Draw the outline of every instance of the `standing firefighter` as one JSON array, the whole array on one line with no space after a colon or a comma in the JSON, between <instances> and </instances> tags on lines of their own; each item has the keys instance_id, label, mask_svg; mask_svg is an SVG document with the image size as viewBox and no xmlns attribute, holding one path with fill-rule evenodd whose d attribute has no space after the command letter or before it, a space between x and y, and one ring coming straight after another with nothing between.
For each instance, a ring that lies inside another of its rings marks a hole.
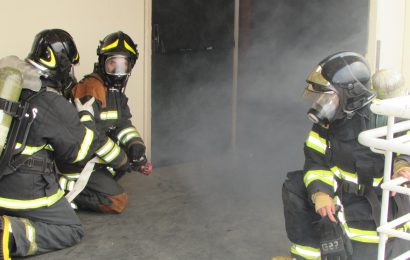
<instances>
[{"instance_id":1,"label":"standing firefighter","mask_svg":"<svg viewBox=\"0 0 410 260\"><path fill-rule=\"evenodd\" d=\"M85 162L91 158L98 148L103 145L103 141L99 141L98 136L93 130L81 124L78 111L62 94L66 89L75 82L73 67L79 62L79 55L75 44L72 38L66 31L59 29L43 30L36 35L30 52L25 62L20 60L20 68L25 68L22 74L23 83L23 89L20 96L19 103L11 103L7 104L7 100L2 99L2 108L5 113L13 116L13 126L9 132L6 148L3 152L0 169L0 220L1 240L0 255L3 259L9 259L9 256L26 256L39 254L72 246L78 243L83 236L83 229L77 216L64 196L64 192L59 188L54 163L54 159L69 162ZM38 84L30 84L27 75L31 74L37 74ZM77 103L82 110L87 110L87 106L91 106L92 99L84 105ZM88 111L83 111L79 113L92 117ZM21 125L20 130L14 127Z\"/></svg>"},{"instance_id":2,"label":"standing firefighter","mask_svg":"<svg viewBox=\"0 0 410 260\"><path fill-rule=\"evenodd\" d=\"M288 237L293 244L290 251L293 259L376 259L379 239L376 229L380 219L380 200L384 161L384 157L380 154L373 153L370 149L360 144L357 139L360 132L374 127L375 123L368 107L376 95L370 89L370 72L366 61L361 55L351 52L341 52L329 56L318 64L308 78L304 97L313 103L307 114L314 123L304 146L305 158L304 170L288 173L288 177L283 186L282 196ZM398 253L397 243L389 243L388 258ZM292 259L290 257L274 258L272 259Z\"/></svg>"},{"instance_id":3,"label":"standing firefighter","mask_svg":"<svg viewBox=\"0 0 410 260\"><path fill-rule=\"evenodd\" d=\"M72 90L72 97L85 101L94 97L96 101L93 106L97 129L99 134L108 136L109 141L106 145L105 153L101 154L103 160L97 163L86 187L77 197L74 201L79 208L108 213L120 213L127 207L128 196L117 181L126 171L138 169L141 161L145 162L145 145L138 131L131 123L131 115L128 103L128 99L124 93L128 79L139 55L137 46L127 34L120 31L109 34L103 39L97 49L98 61L94 67L94 72L84 77ZM59 164L59 170L63 173L59 183L65 191L70 191L83 165L75 165ZM125 159L117 154L121 152L127 154L130 160L129 169L114 170L106 164L115 160L120 161ZM86 122L90 118L82 117L81 121ZM149 174L151 169L147 169L144 174Z\"/></svg>"}]
</instances>

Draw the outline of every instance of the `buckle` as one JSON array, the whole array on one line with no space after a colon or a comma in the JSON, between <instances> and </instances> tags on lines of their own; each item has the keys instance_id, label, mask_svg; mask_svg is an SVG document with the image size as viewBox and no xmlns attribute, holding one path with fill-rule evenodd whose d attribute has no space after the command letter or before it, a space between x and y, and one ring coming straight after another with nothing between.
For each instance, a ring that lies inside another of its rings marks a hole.
<instances>
[{"instance_id":1,"label":"buckle","mask_svg":"<svg viewBox=\"0 0 410 260\"><path fill-rule=\"evenodd\" d=\"M25 163L25 164L28 168L32 168L34 165L34 159L33 158L29 158Z\"/></svg>"},{"instance_id":2,"label":"buckle","mask_svg":"<svg viewBox=\"0 0 410 260\"><path fill-rule=\"evenodd\" d=\"M365 185L359 184L357 184L357 188L356 195L360 196L364 196L365 192Z\"/></svg>"},{"instance_id":3,"label":"buckle","mask_svg":"<svg viewBox=\"0 0 410 260\"><path fill-rule=\"evenodd\" d=\"M343 191L348 192L346 193L354 194L358 196L364 196L365 192L365 185L352 183L347 181L343 181Z\"/></svg>"},{"instance_id":4,"label":"buckle","mask_svg":"<svg viewBox=\"0 0 410 260\"><path fill-rule=\"evenodd\" d=\"M0 109L4 111L3 112L10 115L14 117L18 116L18 112L20 105L20 103L19 102L15 102L1 98L0 101Z\"/></svg>"}]
</instances>

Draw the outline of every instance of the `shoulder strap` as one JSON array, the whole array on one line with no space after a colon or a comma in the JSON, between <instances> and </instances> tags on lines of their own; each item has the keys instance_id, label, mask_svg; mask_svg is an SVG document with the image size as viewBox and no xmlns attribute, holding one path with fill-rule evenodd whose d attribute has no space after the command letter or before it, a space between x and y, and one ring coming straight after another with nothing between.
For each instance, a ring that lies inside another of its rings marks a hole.
<instances>
[{"instance_id":1,"label":"shoulder strap","mask_svg":"<svg viewBox=\"0 0 410 260\"><path fill-rule=\"evenodd\" d=\"M370 115L370 126L369 124L370 129L376 128L380 127L388 125L387 124L387 117L385 116L372 113Z\"/></svg>"}]
</instances>

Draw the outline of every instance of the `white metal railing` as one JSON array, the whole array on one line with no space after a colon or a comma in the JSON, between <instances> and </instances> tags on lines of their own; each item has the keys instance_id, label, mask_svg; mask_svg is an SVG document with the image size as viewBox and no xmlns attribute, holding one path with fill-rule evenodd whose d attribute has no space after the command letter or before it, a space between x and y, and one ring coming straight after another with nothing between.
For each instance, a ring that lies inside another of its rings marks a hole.
<instances>
[{"instance_id":1,"label":"white metal railing","mask_svg":"<svg viewBox=\"0 0 410 260\"><path fill-rule=\"evenodd\" d=\"M403 96L379 101L372 104L370 108L374 113L388 117L387 126L377 128L360 133L358 139L361 144L369 147L373 152L385 154L384 175L384 180L381 186L383 190L381 208L381 213L380 226L376 229L379 233L380 237L378 252L378 260L383 260L385 255L385 248L389 236L405 239L410 241L410 234L394 229L405 223L410 221L410 213L388 222L387 218L388 214L390 190L410 196L410 189L401 185L408 180L402 177L395 179L391 179L391 173L392 153L400 153L410 155L410 145L408 136L403 136L395 138L394 134L400 132L410 130L410 120L403 121L395 124L395 117L410 119L410 96ZM410 250L393 259L395 260L410 259Z\"/></svg>"}]
</instances>

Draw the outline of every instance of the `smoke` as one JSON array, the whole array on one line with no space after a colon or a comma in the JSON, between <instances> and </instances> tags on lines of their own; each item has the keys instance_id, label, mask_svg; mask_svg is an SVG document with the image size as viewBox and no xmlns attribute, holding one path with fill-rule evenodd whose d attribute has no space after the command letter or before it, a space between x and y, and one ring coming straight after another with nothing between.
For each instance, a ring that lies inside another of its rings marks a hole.
<instances>
[{"instance_id":1,"label":"smoke","mask_svg":"<svg viewBox=\"0 0 410 260\"><path fill-rule=\"evenodd\" d=\"M237 108L237 124L236 149L233 157L223 157L230 149L232 110L232 66L233 0L195 1L171 1L157 0L154 4L153 22L160 39L156 41L157 53L153 55L153 112L152 137L154 165L163 166L184 162L201 161L201 168L188 173L177 173L188 190L201 182L201 188L196 196L203 201L208 211L218 215L212 207L222 210L228 208L232 210L223 216L226 220L243 227L243 233L251 232L240 222L249 216L248 224L254 228L253 232L265 240L259 254L269 258L274 253L288 254L285 236L281 196L281 187L287 172L302 169L304 161L303 145L311 125L306 116L308 105L303 102L302 97L306 77L320 60L335 52L349 50L366 54L369 1L341 0L270 0L240 1L249 7L250 19L242 19L240 44L239 73ZM242 213L242 219L235 218Z\"/></svg>"},{"instance_id":2,"label":"smoke","mask_svg":"<svg viewBox=\"0 0 410 260\"><path fill-rule=\"evenodd\" d=\"M239 109L239 122L238 129L240 137L248 136L238 140L239 146L245 147L249 154L255 154L269 160L274 166L276 174L284 175L286 171L302 168L303 162L303 143L311 124L306 118L307 104L303 103L302 96L306 77L318 62L327 56L338 51L349 50L365 54L367 42L368 1L338 0L329 1L317 0L312 1L292 0L283 1L253 1L253 14L251 42L251 46L241 58L241 63Z\"/></svg>"}]
</instances>

